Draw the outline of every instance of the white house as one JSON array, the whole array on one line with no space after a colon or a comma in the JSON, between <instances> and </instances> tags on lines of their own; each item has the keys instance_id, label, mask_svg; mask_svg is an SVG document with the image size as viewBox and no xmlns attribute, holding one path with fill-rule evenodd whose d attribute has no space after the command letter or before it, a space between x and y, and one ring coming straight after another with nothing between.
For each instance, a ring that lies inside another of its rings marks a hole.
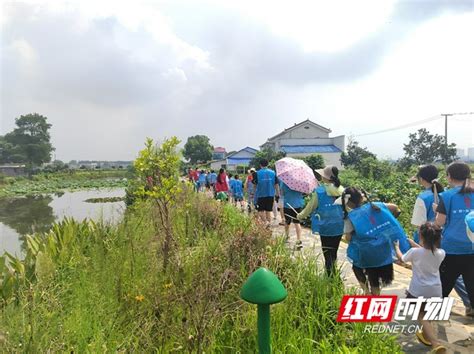
<instances>
[{"instance_id":1,"label":"white house","mask_svg":"<svg viewBox=\"0 0 474 354\"><path fill-rule=\"evenodd\" d=\"M230 154L224 159L210 162L210 168L216 171L221 168L225 168L227 170L232 171L236 171L238 167L244 168L248 167L251 160L256 154L257 150L250 147L246 147L238 151Z\"/></svg>"},{"instance_id":2,"label":"white house","mask_svg":"<svg viewBox=\"0 0 474 354\"><path fill-rule=\"evenodd\" d=\"M329 137L331 130L315 123L308 119L291 127L268 139L261 147L262 149L269 148L275 151L282 151L286 153L286 156L293 157L305 157L314 154L320 154L324 159L326 165L334 165L339 168L343 167L340 161L341 154L345 148L345 136Z\"/></svg>"}]
</instances>

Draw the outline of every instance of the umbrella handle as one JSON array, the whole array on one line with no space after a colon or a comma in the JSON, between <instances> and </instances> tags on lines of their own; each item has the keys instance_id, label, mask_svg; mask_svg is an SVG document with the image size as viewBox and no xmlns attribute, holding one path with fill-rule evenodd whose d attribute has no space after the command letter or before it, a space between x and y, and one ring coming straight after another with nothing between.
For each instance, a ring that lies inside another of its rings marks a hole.
<instances>
[{"instance_id":1,"label":"umbrella handle","mask_svg":"<svg viewBox=\"0 0 474 354\"><path fill-rule=\"evenodd\" d=\"M294 220L298 220L298 219L294 217L287 214L283 214L286 216Z\"/></svg>"}]
</instances>

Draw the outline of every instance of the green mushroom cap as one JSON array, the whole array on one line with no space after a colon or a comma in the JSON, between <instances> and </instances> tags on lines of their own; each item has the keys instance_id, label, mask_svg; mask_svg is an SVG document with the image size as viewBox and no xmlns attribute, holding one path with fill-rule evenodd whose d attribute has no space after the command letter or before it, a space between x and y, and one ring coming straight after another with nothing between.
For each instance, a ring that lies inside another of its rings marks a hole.
<instances>
[{"instance_id":1,"label":"green mushroom cap","mask_svg":"<svg viewBox=\"0 0 474 354\"><path fill-rule=\"evenodd\" d=\"M287 296L287 291L276 275L268 269L262 267L255 271L247 280L242 287L240 294L241 298L249 303L258 304L274 304L283 301Z\"/></svg>"}]
</instances>

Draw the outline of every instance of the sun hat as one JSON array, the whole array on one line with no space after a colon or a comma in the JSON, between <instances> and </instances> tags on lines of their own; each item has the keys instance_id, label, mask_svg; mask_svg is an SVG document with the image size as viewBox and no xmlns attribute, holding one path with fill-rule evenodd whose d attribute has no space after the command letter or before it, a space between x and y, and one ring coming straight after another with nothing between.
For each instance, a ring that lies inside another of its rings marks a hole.
<instances>
[{"instance_id":1,"label":"sun hat","mask_svg":"<svg viewBox=\"0 0 474 354\"><path fill-rule=\"evenodd\" d=\"M315 170L315 173L328 180L332 180L335 176L336 177L332 171L334 166L332 165L328 165L323 169L319 169Z\"/></svg>"},{"instance_id":2,"label":"sun hat","mask_svg":"<svg viewBox=\"0 0 474 354\"><path fill-rule=\"evenodd\" d=\"M251 167L253 168L250 168L250 172L255 172L256 171L255 168Z\"/></svg>"}]
</instances>

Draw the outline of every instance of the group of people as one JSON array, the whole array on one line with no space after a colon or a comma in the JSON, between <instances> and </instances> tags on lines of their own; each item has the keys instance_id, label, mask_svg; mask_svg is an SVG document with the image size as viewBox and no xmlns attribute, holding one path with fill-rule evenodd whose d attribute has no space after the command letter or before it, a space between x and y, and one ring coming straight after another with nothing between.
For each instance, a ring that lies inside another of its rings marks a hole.
<instances>
[{"instance_id":1,"label":"group of people","mask_svg":"<svg viewBox=\"0 0 474 354\"><path fill-rule=\"evenodd\" d=\"M275 205L279 206L284 221L286 238L288 239L290 225L294 223L297 239L296 247L301 249L301 221L310 218L312 231L320 235L327 276L334 276L337 272L337 255L340 242L344 234L349 244L346 257L351 261L354 274L365 294L379 295L382 287L391 284L394 278L393 260L412 264L413 275L407 293L407 297L447 297L453 289L460 295L466 309L466 316L474 316L474 231L472 227L474 216L474 190L469 166L462 162L452 162L446 171L449 188L445 190L438 181L438 169L432 165L421 166L411 182L417 182L423 189L415 201L411 223L414 227L413 239L408 238L405 231L397 219L401 212L396 204L372 201L364 190L354 187L343 188L339 179L339 169L333 165L314 171L321 183L305 202L305 195L291 189L279 179L274 171L268 168L268 161L262 160L258 171L251 169L243 185L238 176L229 178L223 169L217 174L213 187L216 194L222 192L242 199L245 190L249 209L256 208L260 222L270 224ZM422 321L424 331L417 333L418 340L440 352L446 350L438 341L429 322ZM237 188L233 186L232 179L239 182Z\"/></svg>"}]
</instances>

